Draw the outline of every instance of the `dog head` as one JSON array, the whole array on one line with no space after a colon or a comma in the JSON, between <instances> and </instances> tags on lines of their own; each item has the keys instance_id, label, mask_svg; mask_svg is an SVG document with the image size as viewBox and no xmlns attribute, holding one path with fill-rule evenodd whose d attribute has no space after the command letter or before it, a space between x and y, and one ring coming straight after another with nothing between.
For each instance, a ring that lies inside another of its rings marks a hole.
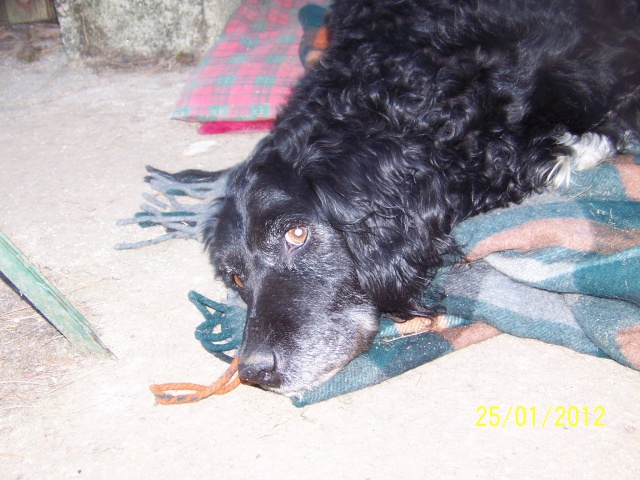
<instances>
[{"instance_id":1,"label":"dog head","mask_svg":"<svg viewBox=\"0 0 640 480\"><path fill-rule=\"evenodd\" d=\"M204 232L213 265L229 287L237 290L247 306L246 325L239 353L239 374L243 380L280 393L293 394L320 385L370 346L378 330L380 312L402 318L433 313L416 301L429 279L429 273L451 247L446 228L450 219L443 205L442 185L430 171L408 170L400 159L407 155L395 138L371 140L378 143L368 145L341 132L339 141L329 138L325 130L322 136L306 135L299 145L290 149L294 128L274 131L260 143L250 158L230 173L223 203ZM430 190L421 191L420 176L429 179Z\"/></svg>"},{"instance_id":2,"label":"dog head","mask_svg":"<svg viewBox=\"0 0 640 480\"><path fill-rule=\"evenodd\" d=\"M239 374L243 380L280 393L291 394L314 387L330 377L356 356L368 349L378 329L379 311L360 285L347 243L342 233L330 225L310 185L293 171L292 166L281 161L276 152L261 152L232 174L227 187L227 196L215 222L205 233L212 262L229 287L237 290L247 306L246 324L239 353Z\"/></svg>"}]
</instances>

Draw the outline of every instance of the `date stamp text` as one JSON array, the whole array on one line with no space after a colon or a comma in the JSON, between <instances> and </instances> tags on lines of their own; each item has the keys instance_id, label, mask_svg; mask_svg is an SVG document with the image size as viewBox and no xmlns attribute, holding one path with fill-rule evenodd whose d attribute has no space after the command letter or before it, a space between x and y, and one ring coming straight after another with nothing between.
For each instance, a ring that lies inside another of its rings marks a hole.
<instances>
[{"instance_id":1,"label":"date stamp text","mask_svg":"<svg viewBox=\"0 0 640 480\"><path fill-rule=\"evenodd\" d=\"M590 407L586 406L549 406L545 408L538 408L534 406L513 405L505 406L497 406L479 406L476 410L477 415L475 426L480 427L505 427L509 426L546 428L553 427L605 427L605 408L601 406Z\"/></svg>"}]
</instances>

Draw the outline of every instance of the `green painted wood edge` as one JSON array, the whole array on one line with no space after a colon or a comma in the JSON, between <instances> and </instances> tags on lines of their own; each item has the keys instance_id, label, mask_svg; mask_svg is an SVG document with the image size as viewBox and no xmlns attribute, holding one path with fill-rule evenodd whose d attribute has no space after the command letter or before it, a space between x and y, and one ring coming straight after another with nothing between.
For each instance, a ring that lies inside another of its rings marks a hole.
<instances>
[{"instance_id":1,"label":"green painted wood edge","mask_svg":"<svg viewBox=\"0 0 640 480\"><path fill-rule=\"evenodd\" d=\"M115 358L113 354L100 340L97 333L84 317L62 294L56 287L52 285L4 234L0 230L0 270L17 289L28 298L31 303L68 339L73 346L99 356Z\"/></svg>"}]
</instances>

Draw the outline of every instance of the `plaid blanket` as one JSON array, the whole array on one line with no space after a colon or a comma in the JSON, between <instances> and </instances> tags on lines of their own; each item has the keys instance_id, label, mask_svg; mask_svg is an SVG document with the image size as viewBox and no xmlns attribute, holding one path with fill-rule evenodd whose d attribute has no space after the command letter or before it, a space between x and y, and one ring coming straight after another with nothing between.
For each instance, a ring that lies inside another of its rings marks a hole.
<instances>
[{"instance_id":1,"label":"plaid blanket","mask_svg":"<svg viewBox=\"0 0 640 480\"><path fill-rule=\"evenodd\" d=\"M307 0L243 0L242 4L231 17L218 41L203 57L196 70L185 86L170 118L174 119L201 122L242 122L242 130L257 125L260 130L271 125L263 122L275 118L278 108L284 104L298 78L302 75L304 62L318 55L315 50L323 48L326 43L321 40L323 32L319 33L325 9L319 6L306 5Z\"/></svg>"},{"instance_id":2,"label":"plaid blanket","mask_svg":"<svg viewBox=\"0 0 640 480\"><path fill-rule=\"evenodd\" d=\"M429 291L424 291L424 301L441 294L446 313L434 319L417 318L401 324L383 316L380 332L369 351L354 360L326 384L292 398L294 405L302 406L373 385L446 354L502 333L538 340L567 347L582 353L609 358L640 371L640 146L630 147L630 155L617 157L611 162L578 174L570 187L533 196L524 203L473 217L458 225L453 232L466 257L461 261L451 262L439 270ZM148 180L153 188L168 200L163 202L152 196L153 205L143 206L143 213L120 223L137 223L144 227L161 226L168 231L158 239L196 238L206 215L206 205L221 194L217 183L173 183L153 168ZM206 319L196 330L196 337L207 350L226 361L230 361L240 343L246 314L245 307L232 297L227 304L214 302L192 291L189 297ZM155 242L150 241L120 245L119 248L131 248ZM179 201L184 196L198 199L200 203Z\"/></svg>"}]
</instances>

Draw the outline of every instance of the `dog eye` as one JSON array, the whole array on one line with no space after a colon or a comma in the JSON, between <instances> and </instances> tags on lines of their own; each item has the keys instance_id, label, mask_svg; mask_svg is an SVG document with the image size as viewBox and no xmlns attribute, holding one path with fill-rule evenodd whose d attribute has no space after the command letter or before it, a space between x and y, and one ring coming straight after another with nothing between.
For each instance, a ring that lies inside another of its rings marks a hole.
<instances>
[{"instance_id":1,"label":"dog eye","mask_svg":"<svg viewBox=\"0 0 640 480\"><path fill-rule=\"evenodd\" d=\"M232 278L233 282L237 285L238 288L243 289L244 287L244 283L237 274L233 274Z\"/></svg>"},{"instance_id":2,"label":"dog eye","mask_svg":"<svg viewBox=\"0 0 640 480\"><path fill-rule=\"evenodd\" d=\"M308 235L308 228L301 226L290 229L286 232L285 237L286 242L291 246L299 246L305 243L307 239Z\"/></svg>"}]
</instances>

